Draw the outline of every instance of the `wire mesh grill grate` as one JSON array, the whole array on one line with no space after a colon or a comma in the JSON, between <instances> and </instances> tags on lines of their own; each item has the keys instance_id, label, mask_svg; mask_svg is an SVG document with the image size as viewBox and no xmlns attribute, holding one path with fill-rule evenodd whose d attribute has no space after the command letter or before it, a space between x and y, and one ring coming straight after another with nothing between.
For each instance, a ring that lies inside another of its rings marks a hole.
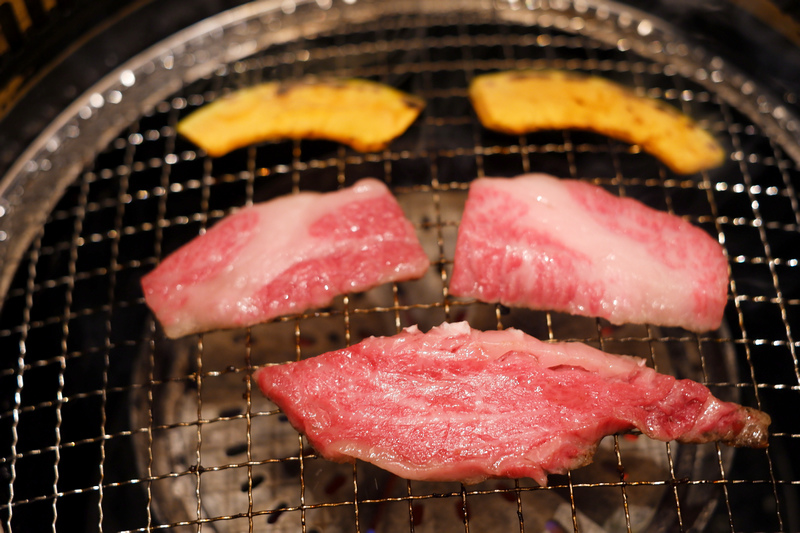
<instances>
[{"instance_id":1,"label":"wire mesh grill grate","mask_svg":"<svg viewBox=\"0 0 800 533\"><path fill-rule=\"evenodd\" d=\"M348 20L346 6L309 7L336 22L317 29L314 16L300 34L214 68L141 112L86 165L52 208L14 274L0 314L0 471L8 485L0 488L0 517L5 531L57 530L128 531L482 531L748 530L785 531L798 527L796 462L799 455L800 372L796 338L800 292L797 276L800 212L795 188L800 174L785 142L762 122L703 83L720 72L708 64L705 75L645 55L624 39L609 41L584 29L609 18L584 9L582 18L509 19L512 8L471 12L383 14L374 20ZM462 318L483 329L516 326L544 339L583 341L607 351L643 356L660 371L704 381L715 394L766 410L774 420L769 450L732 450L712 444L694 446L658 443L630 435L605 438L593 466L553 478L547 488L526 480L495 480L472 486L403 481L366 464L336 465L321 459L252 384L249 374L260 364L308 357L418 323L423 328ZM508 176L531 171L582 179L686 218L721 239L728 255L732 278L723 330L701 335L650 326L613 327L603 321L487 305L450 298L447 289L460 214L470 180L480 176ZM252 328L168 342L150 318L137 281L159 260L236 208L302 190L332 191L369 175L388 182L415 226L433 265L424 278L341 297L331 306ZM723 167L697 176L678 177L640 149L587 132L546 132L514 137L491 133L476 122L465 92L473 76L493 69L557 67L603 75L685 110L714 132L731 154ZM260 143L212 161L174 133L179 118L232 90L264 80L297 78L308 75L358 76L377 80L426 98L428 104L419 121L382 153L361 154L325 140ZM247 21L253 33L305 13L302 4L294 11ZM688 57L682 45L640 38L653 51ZM186 58L159 55L161 65Z\"/></svg>"}]
</instances>

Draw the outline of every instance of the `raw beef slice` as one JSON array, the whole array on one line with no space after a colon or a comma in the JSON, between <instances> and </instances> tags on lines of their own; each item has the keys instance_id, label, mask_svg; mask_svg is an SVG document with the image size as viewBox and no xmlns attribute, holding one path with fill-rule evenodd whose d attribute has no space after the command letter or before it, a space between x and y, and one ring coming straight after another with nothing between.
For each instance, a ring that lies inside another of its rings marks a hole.
<instances>
[{"instance_id":1,"label":"raw beef slice","mask_svg":"<svg viewBox=\"0 0 800 533\"><path fill-rule=\"evenodd\" d=\"M653 439L697 443L719 440L733 446L766 447L769 416L760 411L716 399L703 384L657 373L638 358L610 355L580 343L544 343L517 330L480 332L463 323L444 324L424 334L414 326L393 337L371 337L354 346L296 362L260 368L254 375L262 392L276 404L322 456L335 461L366 460L407 479L475 483L491 477L531 477L544 486L548 473L559 473L591 463L597 444L604 436L637 428Z\"/></svg>"},{"instance_id":2,"label":"raw beef slice","mask_svg":"<svg viewBox=\"0 0 800 533\"><path fill-rule=\"evenodd\" d=\"M383 283L421 277L430 265L412 226L386 186L375 179L364 179L349 188L325 194L308 192L283 197L239 210L170 255L141 281L145 298L170 338L213 329L248 326L282 315L328 305L336 295L365 290Z\"/></svg>"},{"instance_id":3,"label":"raw beef slice","mask_svg":"<svg viewBox=\"0 0 800 533\"><path fill-rule=\"evenodd\" d=\"M633 199L614 196L600 187L576 180L560 179L542 174L531 174L509 179L481 178L472 183L458 234L450 291L452 295L516 307L561 311L576 315L602 317L615 324L640 323L680 327L699 332L715 329L720 326L727 299L728 267L722 247L705 232L679 217L650 208Z\"/></svg>"}]
</instances>

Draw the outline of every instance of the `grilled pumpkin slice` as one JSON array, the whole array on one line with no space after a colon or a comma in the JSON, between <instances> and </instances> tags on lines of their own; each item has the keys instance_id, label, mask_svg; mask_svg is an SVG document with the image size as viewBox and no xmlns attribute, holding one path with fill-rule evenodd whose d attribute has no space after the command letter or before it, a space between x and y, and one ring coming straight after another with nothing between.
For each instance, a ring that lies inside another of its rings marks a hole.
<instances>
[{"instance_id":1,"label":"grilled pumpkin slice","mask_svg":"<svg viewBox=\"0 0 800 533\"><path fill-rule=\"evenodd\" d=\"M203 149L212 157L219 157L235 149L262 141L286 139L325 139L341 142L361 152L369 152L384 149L390 141L404 132L415 120L426 104L423 100L383 84L361 79L336 79L316 81L267 82L233 92L199 109L180 121L177 128L178 132Z\"/></svg>"},{"instance_id":2,"label":"grilled pumpkin slice","mask_svg":"<svg viewBox=\"0 0 800 533\"><path fill-rule=\"evenodd\" d=\"M638 96L631 90L601 77L565 71L548 69L507 71L485 74L475 78L469 88L469 96L480 121L486 128L509 134L522 134L549 129L572 129L592 131L636 145L655 156L676 173L689 174L720 165L726 154L714 137L677 109L659 100Z\"/></svg>"}]
</instances>

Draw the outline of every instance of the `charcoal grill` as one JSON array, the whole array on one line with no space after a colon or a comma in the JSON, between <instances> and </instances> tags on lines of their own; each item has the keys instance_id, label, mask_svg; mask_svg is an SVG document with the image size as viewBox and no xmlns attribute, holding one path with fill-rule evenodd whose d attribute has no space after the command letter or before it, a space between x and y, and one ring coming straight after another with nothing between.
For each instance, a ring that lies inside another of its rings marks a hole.
<instances>
[{"instance_id":1,"label":"charcoal grill","mask_svg":"<svg viewBox=\"0 0 800 533\"><path fill-rule=\"evenodd\" d=\"M0 183L0 439L0 522L4 531L357 531L798 531L800 369L797 352L799 287L798 122L791 105L722 58L697 46L674 26L620 4L584 0L540 2L321 0L315 2L286 0L247 3L176 34L125 63L78 98L21 155ZM260 365L309 357L415 324L424 328L459 319L482 329L517 327L545 340L578 340L611 352L639 355L660 371L705 382L717 396L763 409L773 417L769 450L733 450L724 446L660 443L635 435L614 435L603 440L594 464L538 486L530 480L494 480L475 485L408 482L363 463L339 465L321 459L252 384L250 374ZM459 218L471 179L482 176L512 176L529 170L585 180L687 219L721 240L730 263L731 283L723 328L703 335L645 325L614 327L600 320L456 300L447 291ZM368 175L387 181L416 228L434 265L421 280L388 285L337 299L331 306L246 329L167 340L144 304L138 280L166 255L238 207L303 190L332 191ZM722 167L696 175L678 176L638 148L587 132L544 132L515 137L493 133L478 125L465 90L474 75L499 69L548 67L603 75L688 112L718 137L730 155ZM306 76L364 76L425 97L429 104L417 122L383 152L362 154L326 140L266 142L212 160L174 132L178 119L230 91L262 81Z\"/></svg>"}]
</instances>

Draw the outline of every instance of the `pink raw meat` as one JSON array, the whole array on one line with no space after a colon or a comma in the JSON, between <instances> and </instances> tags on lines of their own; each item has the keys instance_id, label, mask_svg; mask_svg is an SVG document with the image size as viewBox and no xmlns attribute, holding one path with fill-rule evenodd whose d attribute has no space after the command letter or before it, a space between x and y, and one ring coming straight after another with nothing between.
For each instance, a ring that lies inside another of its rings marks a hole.
<instances>
[{"instance_id":1,"label":"pink raw meat","mask_svg":"<svg viewBox=\"0 0 800 533\"><path fill-rule=\"evenodd\" d=\"M486 302L605 318L614 324L641 323L680 327L699 332L715 329L720 326L727 299L728 267L722 247L705 232L679 217L650 208L633 199L616 197L597 186L575 180L559 179L542 174L531 174L509 179L481 178L472 183L458 234L450 293L456 296L474 298Z\"/></svg>"},{"instance_id":2,"label":"pink raw meat","mask_svg":"<svg viewBox=\"0 0 800 533\"><path fill-rule=\"evenodd\" d=\"M364 179L349 188L326 194L308 192L283 197L239 210L170 255L141 281L145 298L170 338L213 329L248 326L279 316L329 304L336 295L366 290L381 283L419 278L430 265L412 226L386 186L375 179Z\"/></svg>"},{"instance_id":3,"label":"pink raw meat","mask_svg":"<svg viewBox=\"0 0 800 533\"><path fill-rule=\"evenodd\" d=\"M280 407L291 423L325 457L333 461L365 460L408 479L473 483L492 477L531 477L544 486L548 473L561 473L590 463L597 444L604 436L637 428L654 439L697 443L718 440L734 446L767 447L769 416L761 411L718 400L700 383L657 373L638 358L608 354L579 343L544 343L517 330L480 332L465 323L444 324L423 334L414 326L393 337L371 337L354 346L302 361L260 368L254 375L263 393Z\"/></svg>"}]
</instances>

